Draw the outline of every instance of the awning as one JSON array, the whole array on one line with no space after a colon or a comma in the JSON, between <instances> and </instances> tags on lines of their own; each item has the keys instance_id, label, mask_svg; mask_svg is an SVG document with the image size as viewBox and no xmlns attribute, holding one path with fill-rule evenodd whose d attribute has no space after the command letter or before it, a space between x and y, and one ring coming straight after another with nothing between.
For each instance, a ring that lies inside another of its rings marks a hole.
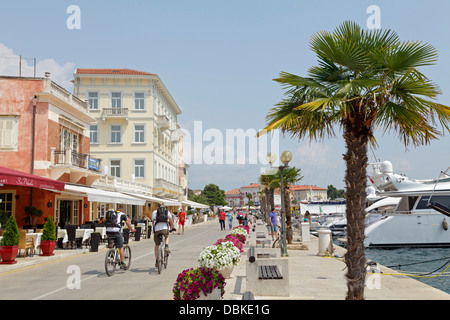
<instances>
[{"instance_id":1,"label":"awning","mask_svg":"<svg viewBox=\"0 0 450 320\"><path fill-rule=\"evenodd\" d=\"M201 208L205 209L210 207L209 206L205 204L203 204L188 200L184 200L183 199L182 204L195 208Z\"/></svg>"},{"instance_id":2,"label":"awning","mask_svg":"<svg viewBox=\"0 0 450 320\"><path fill-rule=\"evenodd\" d=\"M127 192L121 192L123 193L130 196L143 199L147 201L155 202L157 203L164 202L164 200L160 198L146 195L142 194L133 193Z\"/></svg>"},{"instance_id":3,"label":"awning","mask_svg":"<svg viewBox=\"0 0 450 320\"><path fill-rule=\"evenodd\" d=\"M165 206L176 206L181 207L182 205L183 204L175 199L162 198L158 201L161 202L163 202Z\"/></svg>"},{"instance_id":4,"label":"awning","mask_svg":"<svg viewBox=\"0 0 450 320\"><path fill-rule=\"evenodd\" d=\"M121 204L137 205L144 206L146 201L142 199L135 198L122 193L92 188L90 187L67 184L66 183L64 191L80 193L88 197L88 201Z\"/></svg>"},{"instance_id":5,"label":"awning","mask_svg":"<svg viewBox=\"0 0 450 320\"><path fill-rule=\"evenodd\" d=\"M64 189L65 183L51 179L18 171L4 167L0 167L0 184L14 185L18 186L33 187L42 189L46 189L56 191L63 191Z\"/></svg>"}]
</instances>

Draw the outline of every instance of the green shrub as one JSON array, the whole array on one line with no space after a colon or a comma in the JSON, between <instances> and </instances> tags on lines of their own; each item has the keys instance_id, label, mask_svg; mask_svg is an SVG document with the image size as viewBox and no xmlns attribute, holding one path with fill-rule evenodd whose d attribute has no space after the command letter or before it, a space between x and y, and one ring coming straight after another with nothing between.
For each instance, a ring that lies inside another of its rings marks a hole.
<instances>
[{"instance_id":1,"label":"green shrub","mask_svg":"<svg viewBox=\"0 0 450 320\"><path fill-rule=\"evenodd\" d=\"M41 240L48 241L46 240L51 240L55 241L56 239L56 228L55 224L53 220L53 217L49 216L47 219L46 223L44 224L43 233Z\"/></svg>"},{"instance_id":2,"label":"green shrub","mask_svg":"<svg viewBox=\"0 0 450 320\"><path fill-rule=\"evenodd\" d=\"M1 245L4 246L15 246L19 244L20 235L16 221L13 215L11 215L6 223L5 232L3 233L3 237Z\"/></svg>"}]
</instances>

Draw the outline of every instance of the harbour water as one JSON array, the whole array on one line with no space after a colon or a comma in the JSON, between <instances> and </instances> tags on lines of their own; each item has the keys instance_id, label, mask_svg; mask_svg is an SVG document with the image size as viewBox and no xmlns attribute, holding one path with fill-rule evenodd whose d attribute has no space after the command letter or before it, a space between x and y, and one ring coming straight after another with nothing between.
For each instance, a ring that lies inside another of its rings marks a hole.
<instances>
[{"instance_id":1,"label":"harbour water","mask_svg":"<svg viewBox=\"0 0 450 320\"><path fill-rule=\"evenodd\" d=\"M436 288L450 294L450 268L448 268L450 263L450 248L400 248L396 249L365 249L366 258L404 274L413 274L413 278Z\"/></svg>"}]
</instances>

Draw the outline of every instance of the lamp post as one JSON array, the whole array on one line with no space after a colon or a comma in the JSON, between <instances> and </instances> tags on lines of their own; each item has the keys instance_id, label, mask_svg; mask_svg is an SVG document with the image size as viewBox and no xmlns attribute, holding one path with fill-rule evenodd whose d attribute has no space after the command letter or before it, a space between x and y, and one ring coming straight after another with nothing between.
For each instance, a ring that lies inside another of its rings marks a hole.
<instances>
[{"instance_id":1,"label":"lamp post","mask_svg":"<svg viewBox=\"0 0 450 320\"><path fill-rule=\"evenodd\" d=\"M281 156L280 159L283 165L279 166L280 176L281 203L281 225L282 231L281 229L282 235L282 249L281 256L288 257L287 249L286 234L287 234L286 225L286 214L285 210L284 191L283 171L288 167L288 163L292 160L292 153L289 151L284 151ZM276 155L272 152L267 155L266 160L272 165L275 161Z\"/></svg>"}]
</instances>

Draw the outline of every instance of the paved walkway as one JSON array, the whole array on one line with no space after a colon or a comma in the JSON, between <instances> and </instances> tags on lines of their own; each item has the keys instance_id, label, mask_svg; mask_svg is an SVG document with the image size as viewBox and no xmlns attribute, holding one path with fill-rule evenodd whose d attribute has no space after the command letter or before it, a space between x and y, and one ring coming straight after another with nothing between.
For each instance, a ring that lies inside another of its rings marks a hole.
<instances>
[{"instance_id":1,"label":"paved walkway","mask_svg":"<svg viewBox=\"0 0 450 320\"><path fill-rule=\"evenodd\" d=\"M311 236L311 241L304 243L308 245L308 250L288 250L289 258L289 281L290 297L256 296L255 299L273 300L277 299L288 300L345 300L347 289L345 275L346 264L340 258L324 257L318 255L319 242L317 237ZM365 295L365 300L450 300L450 295L442 291L407 276L399 275L384 275L379 273L374 276L368 273L369 280L366 284ZM226 290L224 300L240 300L246 290L246 276L247 250L245 249L240 263L234 269L230 279L227 279ZM383 274L398 274L398 272L380 265L377 265ZM335 245L335 254L342 258L345 253L345 249ZM366 285L372 286L370 290Z\"/></svg>"},{"instance_id":2,"label":"paved walkway","mask_svg":"<svg viewBox=\"0 0 450 320\"><path fill-rule=\"evenodd\" d=\"M317 255L319 242L317 237L311 236L311 241L305 243L309 250L300 250L296 249L288 250L289 258L289 281L290 297L256 296L255 299L278 300L344 300L347 292L345 274L346 265L341 258L324 257ZM365 296L366 300L450 300L450 295L412 278L401 275L377 275L379 279L375 278L370 282L374 288L370 289L366 287ZM88 253L89 249L54 250L55 256L43 257L36 254L32 257L17 257L18 263L11 265L0 265L0 275L5 275L15 270L43 264L60 259L64 259L75 255ZM246 269L248 244L246 245L239 265L234 268L231 278L227 279L224 300L241 300L243 294L246 290ZM398 274L397 271L378 265L382 273L389 274ZM342 258L346 250L335 245L335 254ZM105 247L100 245L99 250ZM374 276L368 273L368 277Z\"/></svg>"}]
</instances>

